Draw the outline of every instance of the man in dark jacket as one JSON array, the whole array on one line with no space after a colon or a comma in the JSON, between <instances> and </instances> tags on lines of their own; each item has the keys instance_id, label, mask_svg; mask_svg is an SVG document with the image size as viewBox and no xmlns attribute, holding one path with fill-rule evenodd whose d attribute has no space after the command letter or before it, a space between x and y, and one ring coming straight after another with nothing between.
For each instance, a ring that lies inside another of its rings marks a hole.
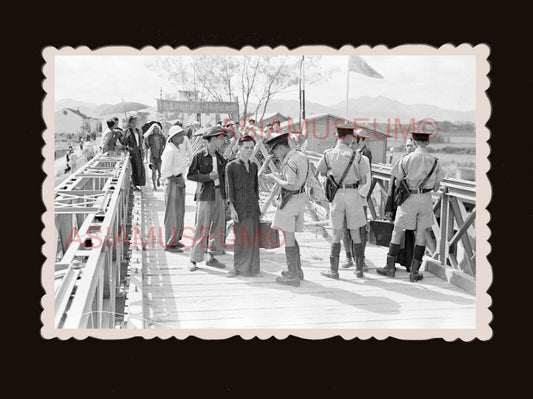
<instances>
[{"instance_id":1,"label":"man in dark jacket","mask_svg":"<svg viewBox=\"0 0 533 399\"><path fill-rule=\"evenodd\" d=\"M206 146L194 155L187 175L187 179L198 182L194 199L197 203L196 214L196 226L190 260L189 271L197 271L197 263L203 261L207 249L210 258L205 265L225 269L225 265L214 257L214 253L222 248L225 219L225 202L226 198L225 187L225 173L226 161L222 154L230 139L226 131L220 126L216 126L205 132L202 139L208 140Z\"/></svg>"}]
</instances>

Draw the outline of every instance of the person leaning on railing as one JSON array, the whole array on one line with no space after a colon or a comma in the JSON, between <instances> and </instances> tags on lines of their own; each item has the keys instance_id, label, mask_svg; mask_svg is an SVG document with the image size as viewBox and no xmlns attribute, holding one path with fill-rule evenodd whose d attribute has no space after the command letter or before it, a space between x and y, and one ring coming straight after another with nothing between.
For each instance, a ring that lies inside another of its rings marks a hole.
<instances>
[{"instance_id":1,"label":"person leaning on railing","mask_svg":"<svg viewBox=\"0 0 533 399\"><path fill-rule=\"evenodd\" d=\"M395 277L395 262L400 250L404 230L416 230L414 254L410 272L410 281L414 282L422 279L422 274L418 272L421 265L425 249L426 231L433 223L431 191L438 189L443 178L443 172L437 159L427 151L430 134L413 132L412 136L418 146L416 150L402 158L393 166L391 173L400 183L404 178L410 193L403 203L399 205L397 209L391 241L387 258L386 266L377 269L378 274Z\"/></svg>"}]
</instances>

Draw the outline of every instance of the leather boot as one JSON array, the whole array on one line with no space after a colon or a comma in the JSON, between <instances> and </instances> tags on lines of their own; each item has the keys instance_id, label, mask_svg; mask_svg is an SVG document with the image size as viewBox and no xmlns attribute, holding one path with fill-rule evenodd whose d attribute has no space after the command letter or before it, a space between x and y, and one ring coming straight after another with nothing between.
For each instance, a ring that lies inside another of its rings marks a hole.
<instances>
[{"instance_id":1,"label":"leather boot","mask_svg":"<svg viewBox=\"0 0 533 399\"><path fill-rule=\"evenodd\" d=\"M296 247L286 247L285 249L287 261L288 272L276 278L276 282L282 285L300 286L300 279L298 275L298 252Z\"/></svg>"},{"instance_id":2,"label":"leather boot","mask_svg":"<svg viewBox=\"0 0 533 399\"><path fill-rule=\"evenodd\" d=\"M368 266L367 266L365 261L365 257L361 258L363 259L363 270L364 272L368 272L369 270Z\"/></svg>"},{"instance_id":3,"label":"leather boot","mask_svg":"<svg viewBox=\"0 0 533 399\"><path fill-rule=\"evenodd\" d=\"M364 276L364 272L363 274L364 268L364 258L360 257L357 257L355 258L356 262L356 267L355 274L357 278L363 278Z\"/></svg>"},{"instance_id":4,"label":"leather boot","mask_svg":"<svg viewBox=\"0 0 533 399\"><path fill-rule=\"evenodd\" d=\"M304 280L304 274L301 265L301 259L300 250L299 246L297 242L295 242L295 246L297 250L297 264L298 276L300 280ZM288 270L285 270L281 272L282 277L283 276L287 276L288 274Z\"/></svg>"},{"instance_id":5,"label":"leather boot","mask_svg":"<svg viewBox=\"0 0 533 399\"><path fill-rule=\"evenodd\" d=\"M321 276L322 275L326 277L338 280L339 278L338 268L339 264L339 257L330 256L330 268L327 270L329 271L321 272Z\"/></svg>"},{"instance_id":6,"label":"leather boot","mask_svg":"<svg viewBox=\"0 0 533 399\"><path fill-rule=\"evenodd\" d=\"M354 264L351 255L349 258L347 255L346 262L346 263L342 265L342 268L349 268L354 266Z\"/></svg>"},{"instance_id":7,"label":"leather boot","mask_svg":"<svg viewBox=\"0 0 533 399\"><path fill-rule=\"evenodd\" d=\"M410 276L409 275L410 282L415 282L423 279L423 274L418 272L422 262L419 260L413 259L411 267Z\"/></svg>"},{"instance_id":8,"label":"leather boot","mask_svg":"<svg viewBox=\"0 0 533 399\"><path fill-rule=\"evenodd\" d=\"M387 255L387 263L385 267L383 268L377 268L377 272L378 274L393 278L395 277L395 263L396 257Z\"/></svg>"}]
</instances>

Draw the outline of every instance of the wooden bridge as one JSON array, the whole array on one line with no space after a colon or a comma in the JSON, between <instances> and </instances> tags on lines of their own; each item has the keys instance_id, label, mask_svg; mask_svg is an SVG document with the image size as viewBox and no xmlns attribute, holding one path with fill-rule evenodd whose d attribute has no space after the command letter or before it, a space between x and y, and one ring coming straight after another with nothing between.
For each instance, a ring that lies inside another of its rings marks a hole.
<instances>
[{"instance_id":1,"label":"wooden bridge","mask_svg":"<svg viewBox=\"0 0 533 399\"><path fill-rule=\"evenodd\" d=\"M340 280L331 280L319 275L329 264L329 231L327 227L328 204L324 198L321 184L313 176L308 183L305 231L297 235L301 248L305 279L299 288L277 285L274 280L285 267L284 248L261 249L261 277L225 277L232 265L232 233L228 234L226 254L217 257L228 266L225 270L201 265L197 272L188 272L189 249L182 253L171 253L162 248L164 205L163 189L154 192L147 183L140 193L131 190L129 161L125 155L110 157L99 155L55 188L55 208L57 251L55 274L55 328L62 328L346 328L476 328L475 265L475 183L447 178L443 183L441 192L434 194L434 224L428 232L428 245L423 267L427 270L421 283L410 283L405 268L399 267L395 280L376 275L375 268L384 265L387 248L376 245L372 236L366 251L367 264L371 267L363 279L356 279L352 269L340 269ZM383 218L386 193L390 178L390 165L372 165L372 185L369 201L370 219ZM265 219L271 219L273 208L270 204L277 190L261 179L261 202ZM192 198L196 184L187 182L185 226L194 227L195 204ZM261 164L266 155L260 142L254 152L254 159ZM308 153L310 160L316 160L319 154ZM190 245L191 241L184 237L184 245ZM276 164L267 166L275 171Z\"/></svg>"}]
</instances>

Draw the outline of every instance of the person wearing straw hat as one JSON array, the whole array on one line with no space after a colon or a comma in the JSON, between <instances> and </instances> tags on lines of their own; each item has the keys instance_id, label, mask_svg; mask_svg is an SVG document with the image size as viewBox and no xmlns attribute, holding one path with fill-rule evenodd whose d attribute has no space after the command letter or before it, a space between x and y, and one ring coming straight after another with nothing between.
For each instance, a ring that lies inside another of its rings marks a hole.
<instances>
[{"instance_id":1,"label":"person wearing straw hat","mask_svg":"<svg viewBox=\"0 0 533 399\"><path fill-rule=\"evenodd\" d=\"M271 182L279 185L281 189L280 196L275 213L272 228L282 230L285 240L285 252L288 271L282 271L282 275L276 278L276 282L282 285L300 286L300 282L304 277L303 271L301 267L301 259L299 246L294 233L303 231L303 227L306 197L305 192L305 186L309 171L309 163L306 156L299 150L290 148L289 141L289 133L271 133L269 138L264 142L272 156L276 158L281 163L280 174L268 174L264 177Z\"/></svg>"},{"instance_id":2,"label":"person wearing straw hat","mask_svg":"<svg viewBox=\"0 0 533 399\"><path fill-rule=\"evenodd\" d=\"M197 188L194 198L196 202L196 225L193 246L191 253L189 271L197 271L197 263L203 261L206 250L210 256L205 265L218 268L225 268L225 265L215 258L215 252L221 249L223 244L223 234L225 222L225 202L226 198L225 185L225 173L226 161L222 154L230 137L228 132L220 126L216 126L204 132L202 138L207 142L205 147L194 154L187 176L188 180L197 181Z\"/></svg>"},{"instance_id":3,"label":"person wearing straw hat","mask_svg":"<svg viewBox=\"0 0 533 399\"><path fill-rule=\"evenodd\" d=\"M134 188L134 190L139 191L141 186L144 186L146 182L145 170L143 162L143 138L141 130L137 126L138 118L133 115L128 118L128 125L123 142L129 152L132 169L132 181Z\"/></svg>"},{"instance_id":4,"label":"person wearing straw hat","mask_svg":"<svg viewBox=\"0 0 533 399\"><path fill-rule=\"evenodd\" d=\"M186 186L184 176L187 170L187 160L183 155L179 148L183 142L185 135L184 130L178 126L172 126L169 132L169 136L161 158L161 176L165 189L165 213L164 217L165 231L165 249L169 251L179 252L183 252L183 245L180 241L182 237L184 225L185 203L185 190Z\"/></svg>"},{"instance_id":5,"label":"person wearing straw hat","mask_svg":"<svg viewBox=\"0 0 533 399\"><path fill-rule=\"evenodd\" d=\"M324 176L329 175L333 178L338 187L330 206L330 226L333 231L333 238L331 246L329 270L320 273L328 278L339 279L339 261L341 245L340 243L345 223L350 233L355 254L356 266L356 278L363 278L364 256L363 245L361 239L360 228L366 225L366 218L364 212L362 199L358 187L366 183L368 165L361 161L362 157L361 153L352 149L351 145L354 138L354 129L352 124L343 123L336 127L338 140L335 147L325 152L317 165L317 173Z\"/></svg>"},{"instance_id":6,"label":"person wearing straw hat","mask_svg":"<svg viewBox=\"0 0 533 399\"><path fill-rule=\"evenodd\" d=\"M415 230L415 244L413 258L410 270L410 282L420 281L424 277L419 271L425 251L426 230L432 226L433 222L432 196L431 191L438 190L443 177L443 172L437 158L430 154L427 149L430 138L430 133L413 132L412 137L417 146L416 150L408 154L395 163L390 173L399 182L404 179L409 189L409 196L397 208L392 236L387 257L386 266L377 269L378 274L394 278L396 269L395 263L401 247L401 241L405 230Z\"/></svg>"}]
</instances>

